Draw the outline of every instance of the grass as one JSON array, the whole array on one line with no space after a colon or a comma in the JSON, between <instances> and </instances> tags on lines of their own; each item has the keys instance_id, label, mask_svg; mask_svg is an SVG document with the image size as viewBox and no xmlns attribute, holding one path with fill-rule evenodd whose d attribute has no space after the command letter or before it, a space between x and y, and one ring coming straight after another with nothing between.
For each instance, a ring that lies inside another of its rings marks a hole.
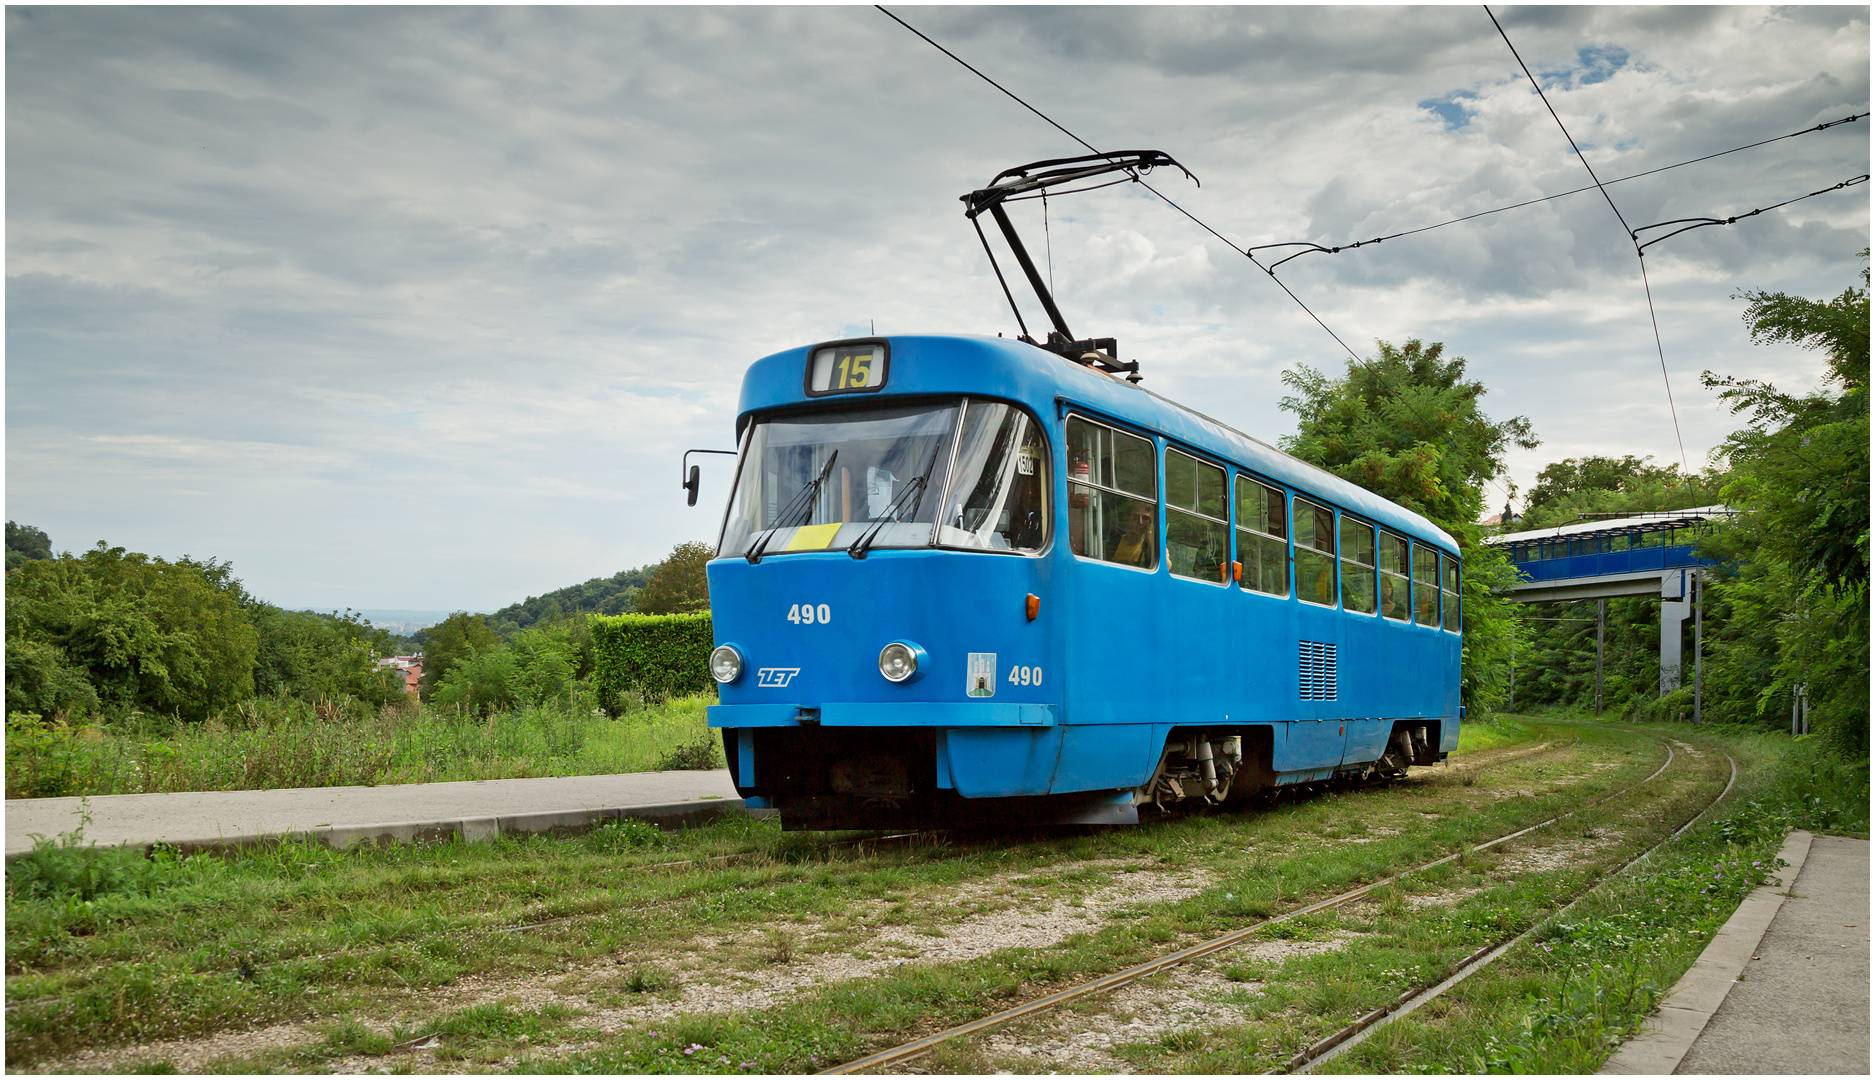
<instances>
[{"instance_id":1,"label":"grass","mask_svg":"<svg viewBox=\"0 0 1875 1080\"><path fill-rule=\"evenodd\" d=\"M846 848L750 819L671 834L628 822L572 838L529 837L345 851L300 847L181 859L158 854L141 876L83 895L76 876L8 868L7 1059L15 1068L51 1067L72 1050L199 1036L289 1020L323 1025L319 1039L232 1060L181 1063L221 1071L322 1070L363 1055L371 1068L559 1072L806 1072L985 1014L1075 980L1100 975L1571 808L1640 779L1661 761L1652 730L1505 720L1474 736L1497 747L1479 760L1547 740L1551 750L1473 769L1432 772L1405 784L1284 802L1259 812L1186 818L1089 835L1037 834ZM1214 961L1241 1021L1120 1048L1130 1068L1172 1071L1260 1071L1483 944L1532 925L1718 789L1724 760L1711 752L1660 795L1636 798L1386 887L1361 905L1275 927L1286 944L1333 941L1339 949L1272 961L1220 954ZM1747 775L1735 802L1758 810L1709 829L1731 847L1704 852L1670 893L1618 893L1607 910L1587 905L1502 987L1480 975L1425 1023L1444 1025L1423 1039L1404 1023L1345 1059L1348 1068L1520 1067L1571 1060L1541 1048L1618 1030L1695 942L1698 911L1727 912L1765 830L1841 812L1847 796L1792 780L1818 773L1790 743L1731 738ZM1186 899L1128 904L1050 948L1001 948L956 963L921 962L917 942L946 940L982 917L1078 903L1142 870L1165 871L1209 867L1205 888ZM807 984L775 1006L653 1020L643 1011L598 1023L597 1012L672 1004L712 982L727 990L796 977L832 954L872 955L882 966L873 977ZM1541 966L1617 933L1651 942L1672 927L1615 918L1650 903L1689 919L1670 946L1635 945L1641 978ZM920 1064L965 1072L1024 1067L966 1043ZM1589 829L1628 828L1591 858L1532 873L1517 861L1593 844ZM130 1054L122 1067L180 1067ZM459 998L470 977L484 1001ZM1639 806L1648 825L1620 817Z\"/></svg>"},{"instance_id":2,"label":"grass","mask_svg":"<svg viewBox=\"0 0 1875 1080\"><path fill-rule=\"evenodd\" d=\"M1648 743L1636 744L1630 731L1584 728L1582 746L1486 768L1482 787L1461 795L1506 804L1537 802L1551 807L1556 790L1577 793L1560 804L1582 812L1567 824L1402 879L1359 902L1269 928L1252 940L1267 943L1318 942L1332 947L1257 960L1252 950L1238 948L1201 962L1229 984L1255 989L1208 994L1224 1020L1115 1047L1109 1052L1133 1072L1257 1073L1285 1067L1293 1054L1407 990L1434 981L1462 957L1537 923L1560 902L1590 885L1598 874L1644 848L1716 793L1724 779L1723 761L1684 771L1663 797L1623 797L1589 808L1588 786L1595 762L1624 759L1624 785L1651 771L1659 760ZM1039 1059L994 1051L974 1040L930 1061L937 1072L1029 1071L1057 1066ZM1061 1022L1051 1016L1013 1029L1006 1036L1017 1044L1050 1044ZM1618 823L1627 829L1621 842L1593 853L1582 851L1586 833ZM1117 1023L1081 1020L1068 1030L1113 1030ZM1326 881L1297 890L1310 899L1337 889ZM1427 1056L1405 1071L1439 1071L1440 1064ZM1388 1061L1366 1060L1355 1071L1388 1071ZM1624 816L1640 802L1648 821L1639 826ZM1544 778L1563 785L1543 794ZM1513 792L1537 788L1534 801ZM1348 828L1330 821L1324 835ZM1588 856L1549 859L1558 853Z\"/></svg>"},{"instance_id":3,"label":"grass","mask_svg":"<svg viewBox=\"0 0 1875 1080\"><path fill-rule=\"evenodd\" d=\"M370 785L616 773L720 767L722 753L706 723L707 696L692 696L639 708L614 721L595 711L552 706L523 708L485 717L414 703L361 718L355 711L295 701L265 701L248 704L229 717L197 725L176 726L158 735L115 732L99 727L36 729L28 737L8 739L7 797Z\"/></svg>"},{"instance_id":4,"label":"grass","mask_svg":"<svg viewBox=\"0 0 1875 1080\"><path fill-rule=\"evenodd\" d=\"M1367 817L1389 794L1372 792L1285 805L1268 814L1178 821L1106 836L1048 837L864 852L825 848L817 837L781 833L770 823L741 819L678 835L626 823L572 839L512 838L472 846L450 843L343 852L294 845L238 855L179 859L159 853L136 888L79 893L31 884L48 876L17 862L8 873L8 1061L25 1064L81 1046L176 1037L287 1019L369 1013L473 975L489 979L530 978L611 956L645 975L581 990L597 1004L610 995L663 992L663 972L687 979L700 967L733 972L809 962L831 949L862 946L887 927L943 929L989 909L1082 895L1109 879L1078 864L1089 858L1122 855L1143 865L1215 864L1231 886L1180 905L1147 905L1083 945L896 975L851 991L876 1004L856 1012L854 999L825 998L819 1012L736 1021L709 1038L747 1030L732 1058L798 1069L865 1042L876 1027L899 1030L935 1015L967 1016L1031 987L1148 955L1197 926L1224 927L1265 905L1364 876L1439 844L1540 811L1540 802L1429 822L1417 812L1459 796L1394 793L1398 813L1419 829L1378 843L1274 860L1258 855L1297 833L1316 834ZM923 901L990 876L1021 879L1016 896L938 907ZM716 1045L695 1032L681 1047L641 1034L619 1067L677 1063L690 1043ZM695 942L704 933L729 941L713 954L699 954ZM667 863L734 855L725 863L663 868Z\"/></svg>"},{"instance_id":5,"label":"grass","mask_svg":"<svg viewBox=\"0 0 1875 1080\"><path fill-rule=\"evenodd\" d=\"M1593 1073L1640 1024L1693 962L1744 897L1776 871L1775 855L1790 827L1867 837L1869 808L1866 770L1846 769L1807 744L1764 733L1730 732L1721 744L1740 760L1742 783L1721 812L1591 895L1568 915L1546 921L1528 943L1516 948L1490 970L1456 988L1440 1015L1409 1017L1322 1072L1420 1071Z\"/></svg>"}]
</instances>

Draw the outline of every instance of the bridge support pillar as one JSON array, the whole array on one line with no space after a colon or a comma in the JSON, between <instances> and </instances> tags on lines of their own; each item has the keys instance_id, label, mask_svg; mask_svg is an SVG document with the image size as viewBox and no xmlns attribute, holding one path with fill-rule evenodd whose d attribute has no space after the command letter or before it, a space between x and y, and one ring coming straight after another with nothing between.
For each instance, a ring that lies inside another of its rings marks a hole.
<instances>
[{"instance_id":1,"label":"bridge support pillar","mask_svg":"<svg viewBox=\"0 0 1875 1080\"><path fill-rule=\"evenodd\" d=\"M1684 568L1665 571L1661 576L1660 655L1660 693L1663 695L1681 686L1683 624L1690 613L1691 603L1687 587L1687 572Z\"/></svg>"}]
</instances>

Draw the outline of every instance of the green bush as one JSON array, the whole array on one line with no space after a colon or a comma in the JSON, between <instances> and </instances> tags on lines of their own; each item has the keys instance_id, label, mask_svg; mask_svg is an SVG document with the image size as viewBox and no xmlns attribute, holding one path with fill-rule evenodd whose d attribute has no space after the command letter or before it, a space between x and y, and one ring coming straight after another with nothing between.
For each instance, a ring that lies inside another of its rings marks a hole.
<instances>
[{"instance_id":1,"label":"green bush","mask_svg":"<svg viewBox=\"0 0 1875 1080\"><path fill-rule=\"evenodd\" d=\"M515 654L508 647L498 645L456 660L445 677L435 686L430 699L433 705L462 707L477 716L513 708L518 704L516 693L517 669Z\"/></svg>"},{"instance_id":2,"label":"green bush","mask_svg":"<svg viewBox=\"0 0 1875 1080\"><path fill-rule=\"evenodd\" d=\"M5 656L7 708L9 712L32 712L47 716L82 716L97 712L100 703L84 669L71 663L62 648L51 642L11 636L6 643Z\"/></svg>"},{"instance_id":3,"label":"green bush","mask_svg":"<svg viewBox=\"0 0 1875 1080\"><path fill-rule=\"evenodd\" d=\"M669 750L660 757L654 766L654 771L699 770L712 770L725 767L721 739L716 731L705 731L694 740Z\"/></svg>"},{"instance_id":4,"label":"green bush","mask_svg":"<svg viewBox=\"0 0 1875 1080\"><path fill-rule=\"evenodd\" d=\"M262 698L291 696L313 701L331 701L346 697L368 702L375 708L401 701L406 692L402 672L377 666L375 657L389 653L393 647L385 632L376 630L353 613L324 615L308 611L290 611L249 599L243 606L259 637L254 679L255 694Z\"/></svg>"},{"instance_id":5,"label":"green bush","mask_svg":"<svg viewBox=\"0 0 1875 1080\"><path fill-rule=\"evenodd\" d=\"M80 826L54 840L33 833L34 847L6 866L6 891L9 900L42 898L67 899L88 903L110 893L150 894L165 883L175 865L173 857L148 858L141 850L126 848L101 848L85 843L83 831L90 821L88 807L83 813Z\"/></svg>"},{"instance_id":6,"label":"green bush","mask_svg":"<svg viewBox=\"0 0 1875 1080\"><path fill-rule=\"evenodd\" d=\"M74 747L74 733L64 720L56 718L47 722L38 713L15 711L7 714L6 751L6 797L11 798L62 797L78 788L77 775L83 768Z\"/></svg>"},{"instance_id":7,"label":"green bush","mask_svg":"<svg viewBox=\"0 0 1875 1080\"><path fill-rule=\"evenodd\" d=\"M458 706L478 715L523 707L538 707L556 703L574 709L588 696L578 676L583 652L587 652L584 615L573 620L516 632L509 641L473 650L457 658L445 676L435 684L429 701L439 706Z\"/></svg>"},{"instance_id":8,"label":"green bush","mask_svg":"<svg viewBox=\"0 0 1875 1080\"><path fill-rule=\"evenodd\" d=\"M79 556L30 561L6 575L6 635L9 654L26 642L54 647L27 670L9 665L8 711L28 711L46 697L46 682L64 669L83 669L96 696L113 712L141 709L194 721L253 696L258 636L242 610L240 590L224 564L183 559L172 562L100 544Z\"/></svg>"},{"instance_id":9,"label":"green bush","mask_svg":"<svg viewBox=\"0 0 1875 1080\"><path fill-rule=\"evenodd\" d=\"M663 700L678 695L703 692L711 686L707 660L713 646L713 628L710 614L653 615L631 614L590 620L595 661L594 681L601 703L610 715L617 715L621 698L636 692L648 700Z\"/></svg>"}]
</instances>

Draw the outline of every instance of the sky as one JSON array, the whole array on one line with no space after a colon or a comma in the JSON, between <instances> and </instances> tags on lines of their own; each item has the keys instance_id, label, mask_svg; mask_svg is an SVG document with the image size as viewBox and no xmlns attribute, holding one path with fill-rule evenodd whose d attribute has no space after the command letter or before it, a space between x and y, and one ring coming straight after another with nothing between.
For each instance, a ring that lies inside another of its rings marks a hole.
<instances>
[{"instance_id":1,"label":"sky","mask_svg":"<svg viewBox=\"0 0 1875 1080\"><path fill-rule=\"evenodd\" d=\"M287 607L482 611L664 557L678 542L715 539L731 476L727 458L703 458L702 500L687 509L678 468L684 449L731 447L741 373L764 354L849 335L1017 329L957 197L1018 163L1085 152L1077 143L872 8L133 8L17 6L6 9L6 514L75 552L101 541L162 556L228 559L253 594ZM1155 173L1154 185L1235 244L1345 244L1583 186L1588 175L1481 7L896 7L897 14L1096 147L1167 151L1200 181ZM1677 434L1632 242L1596 191L1352 250L1296 258L1277 274L1352 349L1372 356L1376 341L1439 341L1488 387L1487 414L1529 417L1542 446L1510 453L1493 501L1563 457L1640 454L1699 468L1737 422L1699 382L1702 370L1815 389L1823 367L1816 353L1751 344L1740 316L1748 288L1830 297L1859 282L1870 227L1866 184L1660 243L1647 256ZM1596 174L1609 181L1867 111L1871 42L1866 7L1493 8ZM1271 442L1292 432L1284 370L1344 371L1349 354L1243 255L1131 184L1057 200L1016 213L1077 334L1116 337L1154 390ZM1607 188L1628 224L1741 214L1868 172L1868 119Z\"/></svg>"}]
</instances>

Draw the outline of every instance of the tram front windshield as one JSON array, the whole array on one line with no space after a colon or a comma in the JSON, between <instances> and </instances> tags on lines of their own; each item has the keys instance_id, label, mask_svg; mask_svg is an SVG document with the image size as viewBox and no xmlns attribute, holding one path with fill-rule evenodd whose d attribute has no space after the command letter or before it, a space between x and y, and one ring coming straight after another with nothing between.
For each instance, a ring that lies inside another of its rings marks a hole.
<instances>
[{"instance_id":1,"label":"tram front windshield","mask_svg":"<svg viewBox=\"0 0 1875 1080\"><path fill-rule=\"evenodd\" d=\"M1009 551L1039 551L1046 539L1048 483L1046 442L1039 426L1022 410L997 402L955 401L777 417L756 421L747 437L718 555L745 555L754 547L765 557L800 552L863 548L874 549L940 546Z\"/></svg>"}]
</instances>

